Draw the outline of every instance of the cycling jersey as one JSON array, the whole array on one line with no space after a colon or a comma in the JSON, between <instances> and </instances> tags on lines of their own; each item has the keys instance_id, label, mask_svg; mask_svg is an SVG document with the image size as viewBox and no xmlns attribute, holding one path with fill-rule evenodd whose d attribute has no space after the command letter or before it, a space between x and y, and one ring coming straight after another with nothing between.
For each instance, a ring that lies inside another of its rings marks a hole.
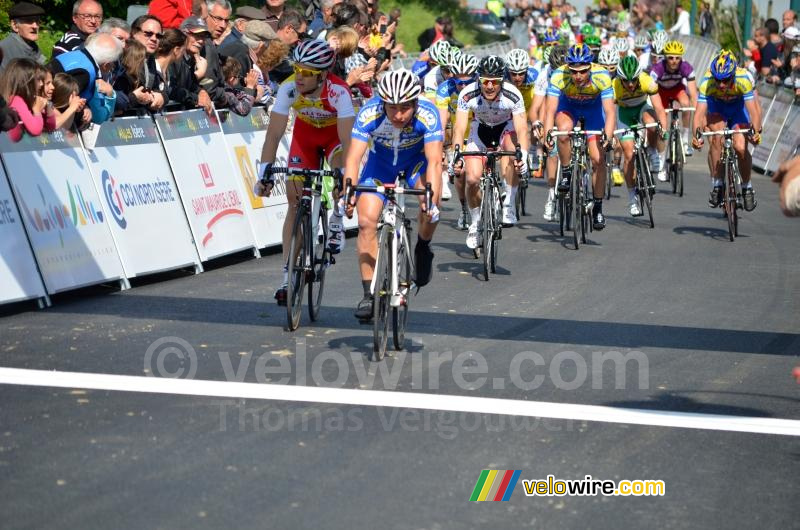
<instances>
[{"instance_id":1,"label":"cycling jersey","mask_svg":"<svg viewBox=\"0 0 800 530\"><path fill-rule=\"evenodd\" d=\"M530 109L532 102L534 93L534 89L539 73L534 67L528 67L525 79L518 89L522 95L525 108ZM510 82L510 78L508 75L506 81Z\"/></svg>"},{"instance_id":2,"label":"cycling jersey","mask_svg":"<svg viewBox=\"0 0 800 530\"><path fill-rule=\"evenodd\" d=\"M547 95L558 97L577 105L589 105L596 102L600 99L613 99L612 81L609 72L596 64L592 63L588 83L584 86L575 85L566 65L561 66L551 74Z\"/></svg>"},{"instance_id":3,"label":"cycling jersey","mask_svg":"<svg viewBox=\"0 0 800 530\"><path fill-rule=\"evenodd\" d=\"M752 100L754 98L752 78L744 68L736 68L734 81L724 90L720 88L709 70L704 75L699 84L699 92L698 101L706 103L712 100L727 103L732 103Z\"/></svg>"},{"instance_id":4,"label":"cycling jersey","mask_svg":"<svg viewBox=\"0 0 800 530\"><path fill-rule=\"evenodd\" d=\"M458 111L472 111L474 121L490 126L495 126L510 121L512 116L526 113L522 95L518 89L508 82L504 82L496 98L490 102L483 97L479 83L475 82L464 88L458 96Z\"/></svg>"},{"instance_id":5,"label":"cycling jersey","mask_svg":"<svg viewBox=\"0 0 800 530\"><path fill-rule=\"evenodd\" d=\"M454 125L455 123L456 112L458 107L458 97L461 90L453 77L440 84L437 90L435 101L437 108L441 110L448 110L450 123ZM470 125L468 124L465 136L469 134ZM470 122L472 119L472 113L469 114ZM446 124L442 124L443 128Z\"/></svg>"},{"instance_id":6,"label":"cycling jersey","mask_svg":"<svg viewBox=\"0 0 800 530\"><path fill-rule=\"evenodd\" d=\"M441 71L441 66L436 66L429 71L423 78L423 91L426 97L432 100L435 100L437 90L440 84L444 82L445 79Z\"/></svg>"},{"instance_id":7,"label":"cycling jersey","mask_svg":"<svg viewBox=\"0 0 800 530\"><path fill-rule=\"evenodd\" d=\"M695 80L695 73L691 64L684 60L682 60L676 72L669 72L666 67L666 60L662 60L653 65L650 75L660 88L670 89L683 84L683 83Z\"/></svg>"},{"instance_id":8,"label":"cycling jersey","mask_svg":"<svg viewBox=\"0 0 800 530\"><path fill-rule=\"evenodd\" d=\"M427 61L418 60L413 63L411 69L412 73L413 73L422 79L429 72L431 68L431 64Z\"/></svg>"},{"instance_id":9,"label":"cycling jersey","mask_svg":"<svg viewBox=\"0 0 800 530\"><path fill-rule=\"evenodd\" d=\"M377 156L385 160L391 160L392 166L405 166L410 160L414 160L423 154L423 144L443 140L442 126L438 111L434 104L423 98L419 98L417 109L409 125L402 129L398 129L393 126L385 113L383 101L378 97L374 97L367 102L359 112L352 131L351 138L370 142L370 157Z\"/></svg>"},{"instance_id":10,"label":"cycling jersey","mask_svg":"<svg viewBox=\"0 0 800 530\"><path fill-rule=\"evenodd\" d=\"M318 98L308 98L297 91L293 74L280 85L272 111L282 115L288 115L290 108L295 109L298 121L316 128L335 126L338 118L347 118L355 116L351 95L348 85L338 77L329 73Z\"/></svg>"},{"instance_id":11,"label":"cycling jersey","mask_svg":"<svg viewBox=\"0 0 800 530\"><path fill-rule=\"evenodd\" d=\"M535 83L534 88L534 96L545 96L547 92L549 85L549 80L551 72L549 64L544 64L541 69Z\"/></svg>"},{"instance_id":12,"label":"cycling jersey","mask_svg":"<svg viewBox=\"0 0 800 530\"><path fill-rule=\"evenodd\" d=\"M632 91L627 90L624 86L622 81L619 77L613 80L613 85L614 97L619 107L628 107L626 108L638 107L645 104L649 95L653 95L658 93L658 86L649 74L643 72L639 74L637 88Z\"/></svg>"}]
</instances>

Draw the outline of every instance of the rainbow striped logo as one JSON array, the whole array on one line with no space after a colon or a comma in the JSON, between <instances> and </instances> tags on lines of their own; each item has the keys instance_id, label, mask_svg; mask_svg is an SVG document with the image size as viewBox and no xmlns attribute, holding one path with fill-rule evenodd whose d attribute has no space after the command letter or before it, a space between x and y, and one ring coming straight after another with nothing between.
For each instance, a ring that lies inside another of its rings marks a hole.
<instances>
[{"instance_id":1,"label":"rainbow striped logo","mask_svg":"<svg viewBox=\"0 0 800 530\"><path fill-rule=\"evenodd\" d=\"M509 501L521 474L521 470L482 470L469 501Z\"/></svg>"}]
</instances>

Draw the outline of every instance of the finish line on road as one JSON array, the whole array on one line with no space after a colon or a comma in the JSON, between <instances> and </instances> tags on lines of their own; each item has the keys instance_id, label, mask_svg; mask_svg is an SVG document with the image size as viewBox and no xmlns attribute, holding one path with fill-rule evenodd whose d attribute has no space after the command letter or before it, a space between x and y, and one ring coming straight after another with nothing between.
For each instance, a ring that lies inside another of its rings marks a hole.
<instances>
[{"instance_id":1,"label":"finish line on road","mask_svg":"<svg viewBox=\"0 0 800 530\"><path fill-rule=\"evenodd\" d=\"M796 436L800 436L800 420L732 416L666 411L628 409L594 405L581 405L493 398L434 394L268 384L117 375L97 373L63 372L12 368L0 368L0 384L41 387L69 388L191 396L268 400L415 409L505 415L652 426Z\"/></svg>"}]
</instances>

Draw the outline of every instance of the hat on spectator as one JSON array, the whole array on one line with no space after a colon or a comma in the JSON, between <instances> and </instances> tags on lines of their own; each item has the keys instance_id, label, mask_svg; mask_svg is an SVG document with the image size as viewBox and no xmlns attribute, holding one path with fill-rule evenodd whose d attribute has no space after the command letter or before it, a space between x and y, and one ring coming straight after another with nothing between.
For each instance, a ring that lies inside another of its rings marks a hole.
<instances>
[{"instance_id":1,"label":"hat on spectator","mask_svg":"<svg viewBox=\"0 0 800 530\"><path fill-rule=\"evenodd\" d=\"M194 34L205 33L210 33L210 32L206 23L202 18L195 16L190 16L183 20L179 28L181 32Z\"/></svg>"},{"instance_id":2,"label":"hat on spectator","mask_svg":"<svg viewBox=\"0 0 800 530\"><path fill-rule=\"evenodd\" d=\"M784 30L783 35L784 38L792 40L796 40L800 39L800 29L796 26L789 26Z\"/></svg>"},{"instance_id":3,"label":"hat on spectator","mask_svg":"<svg viewBox=\"0 0 800 530\"><path fill-rule=\"evenodd\" d=\"M263 10L250 6L243 6L237 8L235 12L235 18L242 18L250 20L266 20L266 16Z\"/></svg>"},{"instance_id":4,"label":"hat on spectator","mask_svg":"<svg viewBox=\"0 0 800 530\"><path fill-rule=\"evenodd\" d=\"M9 19L13 20L18 18L44 16L46 11L40 6L27 2L18 2L12 6L8 13Z\"/></svg>"},{"instance_id":5,"label":"hat on spectator","mask_svg":"<svg viewBox=\"0 0 800 530\"><path fill-rule=\"evenodd\" d=\"M264 42L274 40L278 38L277 35L270 25L266 21L260 20L251 20L246 23L243 35L250 39Z\"/></svg>"}]
</instances>

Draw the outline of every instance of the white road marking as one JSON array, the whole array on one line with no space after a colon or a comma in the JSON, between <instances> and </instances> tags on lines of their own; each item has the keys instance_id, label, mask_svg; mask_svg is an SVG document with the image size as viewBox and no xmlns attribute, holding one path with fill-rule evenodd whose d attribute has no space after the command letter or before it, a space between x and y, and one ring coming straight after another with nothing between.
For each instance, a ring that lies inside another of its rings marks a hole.
<instances>
[{"instance_id":1,"label":"white road marking","mask_svg":"<svg viewBox=\"0 0 800 530\"><path fill-rule=\"evenodd\" d=\"M117 375L97 373L64 372L9 368L0 368L0 384L45 387L71 388L193 396L268 400L431 410L506 415L667 427L800 436L800 420L733 416L681 412L631 409L604 406L569 404L451 395L267 384Z\"/></svg>"}]
</instances>

